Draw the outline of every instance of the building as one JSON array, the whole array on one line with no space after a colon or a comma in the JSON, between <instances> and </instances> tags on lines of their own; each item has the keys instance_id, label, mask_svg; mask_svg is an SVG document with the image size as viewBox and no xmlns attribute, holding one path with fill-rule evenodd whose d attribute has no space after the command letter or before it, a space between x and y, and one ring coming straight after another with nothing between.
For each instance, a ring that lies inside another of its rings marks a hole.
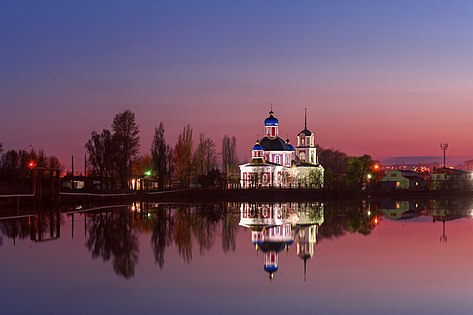
<instances>
[{"instance_id":1,"label":"building","mask_svg":"<svg viewBox=\"0 0 473 315\"><path fill-rule=\"evenodd\" d=\"M417 172L408 170L389 170L384 177L380 179L380 183L381 189L385 190L406 189L426 189L426 183L425 179L420 176Z\"/></svg>"},{"instance_id":2,"label":"building","mask_svg":"<svg viewBox=\"0 0 473 315\"><path fill-rule=\"evenodd\" d=\"M275 204L259 203L242 203L240 207L240 220L239 225L251 229L251 241L257 252L263 252L263 269L268 274L270 281L272 280L279 269L280 263L280 253L284 251L287 252L296 240L297 248L297 256L302 259L304 271L304 280L306 279L307 269L307 261L314 257L314 247L317 241L318 228L324 223L324 206L322 203L315 202L311 203L279 203Z\"/></svg>"},{"instance_id":3,"label":"building","mask_svg":"<svg viewBox=\"0 0 473 315\"><path fill-rule=\"evenodd\" d=\"M434 190L443 189L456 189L460 190L472 188L472 173L466 171L450 168L443 167L434 169L431 175L431 183L430 187Z\"/></svg>"},{"instance_id":4,"label":"building","mask_svg":"<svg viewBox=\"0 0 473 315\"><path fill-rule=\"evenodd\" d=\"M274 115L272 109L269 113L269 117L264 120L264 137L257 140L251 152L252 158L250 162L240 166L241 188L262 187L282 187L323 188L323 183L324 169L318 162L317 153L317 149L315 145L315 137L313 133L307 129L307 115L305 115L305 123L304 128L297 136L297 148L291 144L289 139L284 140L279 137L279 121Z\"/></svg>"}]
</instances>

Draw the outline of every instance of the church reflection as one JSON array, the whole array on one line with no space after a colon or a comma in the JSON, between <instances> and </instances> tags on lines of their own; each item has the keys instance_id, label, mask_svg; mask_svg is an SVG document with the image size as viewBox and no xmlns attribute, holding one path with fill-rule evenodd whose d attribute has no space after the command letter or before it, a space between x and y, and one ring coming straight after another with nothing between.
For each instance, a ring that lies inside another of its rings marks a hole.
<instances>
[{"instance_id":1,"label":"church reflection","mask_svg":"<svg viewBox=\"0 0 473 315\"><path fill-rule=\"evenodd\" d=\"M307 270L307 260L311 259L314 255L314 249L317 238L318 228L324 223L324 209L322 203L314 202L316 203L281 203L275 204L253 203L242 203L240 209L240 226L251 229L251 240L257 251L263 252L263 268L268 274L270 281L274 278L275 274L279 269L279 253L283 251L288 251L292 244L296 241L297 255L303 260L304 280L306 280Z\"/></svg>"},{"instance_id":2,"label":"church reflection","mask_svg":"<svg viewBox=\"0 0 473 315\"><path fill-rule=\"evenodd\" d=\"M245 230L250 232L252 246L257 250L264 274L272 281L281 269L289 268L289 261L297 257L300 261L301 279L306 280L309 267L315 255L315 245L321 241L337 239L349 234L370 235L375 228L383 225L383 220L394 222L432 222L439 226L440 242L446 243L448 238L449 222L473 217L473 199L457 199L455 200L403 201L387 200L306 202L256 203L224 202L209 204L175 204L135 202L131 204L100 206L94 208L78 206L60 209L56 207L0 213L0 248L10 240L13 246L17 246L18 239L23 243L30 242L30 246L40 242L51 242L65 237L86 247L92 259L108 262L117 276L127 279L134 277L140 256L140 241L147 240L144 246L150 246L157 270L165 269L167 256L175 254L177 258L189 265L197 255L203 256L219 247L224 254L238 252L238 234ZM245 236L243 245L251 245Z\"/></svg>"}]
</instances>

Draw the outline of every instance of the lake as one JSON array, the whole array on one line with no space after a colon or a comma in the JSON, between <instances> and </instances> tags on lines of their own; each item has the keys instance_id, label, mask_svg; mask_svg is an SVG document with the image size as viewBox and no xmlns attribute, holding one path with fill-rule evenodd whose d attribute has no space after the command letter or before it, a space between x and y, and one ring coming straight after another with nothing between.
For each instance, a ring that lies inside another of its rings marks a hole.
<instances>
[{"instance_id":1,"label":"lake","mask_svg":"<svg viewBox=\"0 0 473 315\"><path fill-rule=\"evenodd\" d=\"M296 314L300 313L339 314L471 314L473 310L473 275L469 272L473 265L473 201L460 199L402 201L382 200L313 202L186 204L137 203L86 208L82 205L66 208L49 208L32 211L2 210L0 222L0 314Z\"/></svg>"}]
</instances>

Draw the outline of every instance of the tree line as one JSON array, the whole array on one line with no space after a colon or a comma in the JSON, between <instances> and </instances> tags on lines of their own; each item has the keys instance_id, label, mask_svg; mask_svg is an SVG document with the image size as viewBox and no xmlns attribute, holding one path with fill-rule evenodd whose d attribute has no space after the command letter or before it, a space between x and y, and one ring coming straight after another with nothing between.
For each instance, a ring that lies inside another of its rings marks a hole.
<instances>
[{"instance_id":1,"label":"tree line","mask_svg":"<svg viewBox=\"0 0 473 315\"><path fill-rule=\"evenodd\" d=\"M31 188L32 168L52 169L62 171L63 171L64 167L55 155L47 155L42 149L38 150L31 149L27 150L27 148L18 150L12 149L3 152L3 146L0 142L0 187L2 192L31 192ZM49 176L48 172L45 172L45 177Z\"/></svg>"},{"instance_id":2,"label":"tree line","mask_svg":"<svg viewBox=\"0 0 473 315\"><path fill-rule=\"evenodd\" d=\"M110 129L103 129L99 132L94 130L85 145L87 157L87 175L99 179L99 189L128 189L131 177L145 177L156 182L159 189L199 187L222 187L229 184L239 187L239 171L235 137L226 135L221 139L220 151L212 139L201 133L195 144L193 130L190 125L186 125L179 134L176 142L173 146L166 141L164 125L161 121L155 129L152 143L148 153L140 157L140 129L133 112L128 109L114 116ZM366 176L371 170L373 163L370 155L350 156L338 150L318 147L318 156L320 164L324 167L324 188L332 190L360 189L366 181ZM48 156L41 150L9 150L3 153L3 146L0 142L0 181L22 189L28 187L30 172L28 162L35 161L36 166L63 170L64 168L56 156Z\"/></svg>"},{"instance_id":3,"label":"tree line","mask_svg":"<svg viewBox=\"0 0 473 315\"><path fill-rule=\"evenodd\" d=\"M185 126L179 135L174 147L167 143L165 135L165 127L162 122L156 127L149 153L143 156L139 156L140 143L139 126L136 122L135 115L132 111L126 110L115 116L110 129L103 129L100 133L93 131L90 138L85 145L87 153L88 171L90 175L100 178L101 189L129 189L129 180L133 177L147 177L156 181L159 189L174 187L220 187L232 176L226 176L236 173L238 169L238 161L236 153L236 138L225 135L222 140L222 145L220 155L217 151L217 147L213 140L201 132L197 145L194 150L193 130L189 125Z\"/></svg>"}]
</instances>

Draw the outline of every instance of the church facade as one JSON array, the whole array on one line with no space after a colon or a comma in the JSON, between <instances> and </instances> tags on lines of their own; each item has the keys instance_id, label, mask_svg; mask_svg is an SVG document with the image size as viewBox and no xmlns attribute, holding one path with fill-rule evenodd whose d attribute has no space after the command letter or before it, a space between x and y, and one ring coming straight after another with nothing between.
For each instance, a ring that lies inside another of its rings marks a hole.
<instances>
[{"instance_id":1,"label":"church facade","mask_svg":"<svg viewBox=\"0 0 473 315\"><path fill-rule=\"evenodd\" d=\"M307 115L305 115L305 124L304 128L297 136L297 146L295 147L291 144L289 139L284 140L279 137L279 121L274 115L272 109L269 113L269 117L264 120L264 137L257 140L251 152L252 158L250 162L240 166L240 172L241 188L248 188L270 187L291 188L323 188L324 169L318 162L314 133L307 129Z\"/></svg>"}]
</instances>

